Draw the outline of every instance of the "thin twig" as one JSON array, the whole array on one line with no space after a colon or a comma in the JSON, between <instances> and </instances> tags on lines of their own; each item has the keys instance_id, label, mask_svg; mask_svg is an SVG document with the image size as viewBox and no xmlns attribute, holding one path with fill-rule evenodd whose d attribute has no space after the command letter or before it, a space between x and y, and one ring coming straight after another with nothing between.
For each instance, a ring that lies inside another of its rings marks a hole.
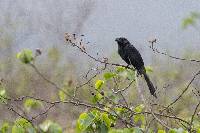
<instances>
[{"instance_id":1,"label":"thin twig","mask_svg":"<svg viewBox=\"0 0 200 133\"><path fill-rule=\"evenodd\" d=\"M191 133L193 121L194 119L195 114L196 115L198 108L200 105L200 100L199 102L196 106L194 111L192 115L189 127L189 130Z\"/></svg>"},{"instance_id":2,"label":"thin twig","mask_svg":"<svg viewBox=\"0 0 200 133\"><path fill-rule=\"evenodd\" d=\"M200 69L193 77L190 81L186 87L182 92L174 101L170 103L167 107L168 108L177 102L189 88L192 83L199 74L200 74Z\"/></svg>"},{"instance_id":3,"label":"thin twig","mask_svg":"<svg viewBox=\"0 0 200 133\"><path fill-rule=\"evenodd\" d=\"M37 68L34 64L30 64L31 67L35 70L37 74L41 77L47 82L53 86L58 90L62 91L63 93L71 98L72 96L62 89L63 88L58 87L58 85L44 76Z\"/></svg>"},{"instance_id":4,"label":"thin twig","mask_svg":"<svg viewBox=\"0 0 200 133\"><path fill-rule=\"evenodd\" d=\"M190 59L182 58L170 55L164 52L159 51L159 50L154 47L154 43L157 43L155 42L150 42L151 44L151 46L148 46L154 51L152 52L156 53L170 57L170 58L184 61L188 61L193 62L200 63L200 60L192 59Z\"/></svg>"}]
</instances>

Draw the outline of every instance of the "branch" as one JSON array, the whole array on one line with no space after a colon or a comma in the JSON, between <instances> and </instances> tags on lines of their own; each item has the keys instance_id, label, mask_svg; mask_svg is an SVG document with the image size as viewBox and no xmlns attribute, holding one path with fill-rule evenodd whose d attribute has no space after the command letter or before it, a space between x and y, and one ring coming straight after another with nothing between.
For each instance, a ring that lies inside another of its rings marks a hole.
<instances>
[{"instance_id":1,"label":"branch","mask_svg":"<svg viewBox=\"0 0 200 133\"><path fill-rule=\"evenodd\" d=\"M199 74L200 74L200 69L193 77L190 81L186 87L182 92L174 101L170 103L167 107L168 108L177 102L189 88L192 83Z\"/></svg>"},{"instance_id":2,"label":"branch","mask_svg":"<svg viewBox=\"0 0 200 133\"><path fill-rule=\"evenodd\" d=\"M154 43L156 43L156 41L149 41L151 44L151 46L148 46L154 51L152 52L156 53L167 56L170 58L184 61L188 61L193 62L200 63L200 60L193 59L189 59L177 57L170 55L164 52L159 51L158 49L154 47Z\"/></svg>"},{"instance_id":3,"label":"branch","mask_svg":"<svg viewBox=\"0 0 200 133\"><path fill-rule=\"evenodd\" d=\"M196 106L191 118L189 129L190 133L192 129L192 126L195 114L197 113L198 108L200 105L200 100L199 102Z\"/></svg>"},{"instance_id":4,"label":"branch","mask_svg":"<svg viewBox=\"0 0 200 133\"><path fill-rule=\"evenodd\" d=\"M131 69L132 69L132 68L126 65L119 64L115 63L112 63L108 62L108 58L105 58L104 56L103 60L101 60L98 58L96 58L88 53L87 52L85 48L84 43L83 43L81 38L79 41L78 37L77 39L75 34L73 34L73 37L71 34L67 33L65 33L65 39L67 43L69 43L74 47L76 47L83 53L91 59L95 61L105 65L106 68L107 65L116 66L120 66L125 67Z\"/></svg>"},{"instance_id":5,"label":"branch","mask_svg":"<svg viewBox=\"0 0 200 133\"><path fill-rule=\"evenodd\" d=\"M71 98L72 96L62 89L63 88L58 87L58 85L44 76L37 68L34 64L30 64L31 67L35 70L37 74L47 82L56 88L56 89L61 91L65 94Z\"/></svg>"}]
</instances>

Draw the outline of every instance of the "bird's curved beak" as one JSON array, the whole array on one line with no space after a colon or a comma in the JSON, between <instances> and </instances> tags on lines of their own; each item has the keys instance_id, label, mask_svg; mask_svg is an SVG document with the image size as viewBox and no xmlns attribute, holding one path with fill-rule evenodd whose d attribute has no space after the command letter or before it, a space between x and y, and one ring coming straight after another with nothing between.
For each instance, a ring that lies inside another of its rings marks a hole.
<instances>
[{"instance_id":1,"label":"bird's curved beak","mask_svg":"<svg viewBox=\"0 0 200 133\"><path fill-rule=\"evenodd\" d=\"M115 41L118 42L119 40L119 38L116 38Z\"/></svg>"}]
</instances>

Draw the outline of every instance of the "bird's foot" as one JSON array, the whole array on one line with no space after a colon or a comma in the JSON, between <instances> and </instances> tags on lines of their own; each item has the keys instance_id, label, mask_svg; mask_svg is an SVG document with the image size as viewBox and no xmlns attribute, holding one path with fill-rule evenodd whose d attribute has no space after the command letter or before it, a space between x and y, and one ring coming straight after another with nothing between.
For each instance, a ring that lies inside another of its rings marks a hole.
<instances>
[{"instance_id":1,"label":"bird's foot","mask_svg":"<svg viewBox=\"0 0 200 133\"><path fill-rule=\"evenodd\" d=\"M126 66L124 67L127 69L129 69L129 64Z\"/></svg>"}]
</instances>

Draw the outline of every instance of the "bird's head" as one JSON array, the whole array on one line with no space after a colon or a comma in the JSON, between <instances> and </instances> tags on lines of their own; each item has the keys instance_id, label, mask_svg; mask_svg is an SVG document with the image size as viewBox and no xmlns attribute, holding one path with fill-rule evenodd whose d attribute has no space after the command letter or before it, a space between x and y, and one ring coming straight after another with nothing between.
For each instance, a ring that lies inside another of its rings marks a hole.
<instances>
[{"instance_id":1,"label":"bird's head","mask_svg":"<svg viewBox=\"0 0 200 133\"><path fill-rule=\"evenodd\" d=\"M118 45L123 47L127 45L127 44L131 44L130 43L127 39L123 37L118 37L120 38L116 38L115 40L118 44Z\"/></svg>"}]
</instances>

